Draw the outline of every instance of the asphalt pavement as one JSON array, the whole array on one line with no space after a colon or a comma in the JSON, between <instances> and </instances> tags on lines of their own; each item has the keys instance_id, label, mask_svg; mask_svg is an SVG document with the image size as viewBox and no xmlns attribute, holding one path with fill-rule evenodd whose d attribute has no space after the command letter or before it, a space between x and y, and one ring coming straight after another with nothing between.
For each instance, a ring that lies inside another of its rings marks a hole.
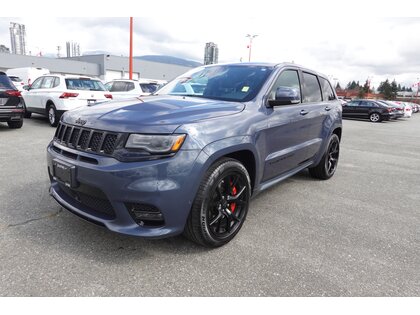
<instances>
[{"instance_id":1,"label":"asphalt pavement","mask_svg":"<svg viewBox=\"0 0 420 315\"><path fill-rule=\"evenodd\" d=\"M357 120L345 120L338 169L333 178L327 181L314 180L304 171L261 194L252 201L246 222L237 237L224 247L210 250L194 244L180 236L161 240L148 240L116 234L105 229L88 223L61 208L48 194L49 183L46 164L46 147L55 131L41 115L26 120L22 129L10 130L4 122L0 124L0 296L420 296L420 114L414 114L412 118L380 123Z\"/></svg>"}]
</instances>

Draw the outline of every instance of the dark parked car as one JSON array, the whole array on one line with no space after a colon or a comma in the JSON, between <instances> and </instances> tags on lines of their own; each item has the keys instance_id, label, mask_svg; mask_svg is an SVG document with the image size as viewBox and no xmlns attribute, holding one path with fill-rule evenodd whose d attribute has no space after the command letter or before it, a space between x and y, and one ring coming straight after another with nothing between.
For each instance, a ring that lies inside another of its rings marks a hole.
<instances>
[{"instance_id":1,"label":"dark parked car","mask_svg":"<svg viewBox=\"0 0 420 315\"><path fill-rule=\"evenodd\" d=\"M0 72L0 122L7 122L9 128L21 128L23 124L23 117L24 109L23 100L20 91L18 91L8 76L4 72Z\"/></svg>"},{"instance_id":2,"label":"dark parked car","mask_svg":"<svg viewBox=\"0 0 420 315\"><path fill-rule=\"evenodd\" d=\"M372 122L380 122L383 120L389 120L390 118L394 118L394 111L392 107L383 103L374 100L362 99L357 100L353 100L343 105L343 111L342 113L343 117L352 118L361 118L368 119Z\"/></svg>"},{"instance_id":3,"label":"dark parked car","mask_svg":"<svg viewBox=\"0 0 420 315\"><path fill-rule=\"evenodd\" d=\"M120 233L153 238L165 237L182 233L195 242L210 247L220 246L230 241L239 231L246 218L251 197L306 168L314 178L329 179L336 172L342 131L341 106L327 77L293 64L270 64L242 63L201 67L190 71L169 83L154 95L135 100L118 101L82 107L65 113L48 148L48 170L51 182L50 193L58 203L76 215ZM198 84L204 89L194 90L189 87Z\"/></svg>"},{"instance_id":4,"label":"dark parked car","mask_svg":"<svg viewBox=\"0 0 420 315\"><path fill-rule=\"evenodd\" d=\"M404 107L400 104L392 101L386 100L377 100L377 102L378 102L391 107L393 108L393 116L390 118L396 119L404 117Z\"/></svg>"}]
</instances>

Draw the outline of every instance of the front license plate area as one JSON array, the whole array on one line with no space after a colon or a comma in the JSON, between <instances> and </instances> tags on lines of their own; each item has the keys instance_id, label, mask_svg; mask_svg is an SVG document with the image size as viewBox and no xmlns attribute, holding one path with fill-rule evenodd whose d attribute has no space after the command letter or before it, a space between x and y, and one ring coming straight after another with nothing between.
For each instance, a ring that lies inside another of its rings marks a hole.
<instances>
[{"instance_id":1,"label":"front license plate area","mask_svg":"<svg viewBox=\"0 0 420 315\"><path fill-rule=\"evenodd\" d=\"M61 182L68 187L75 188L79 185L78 184L76 180L76 166L67 163L60 160L54 159L53 162L53 178L56 180Z\"/></svg>"}]
</instances>

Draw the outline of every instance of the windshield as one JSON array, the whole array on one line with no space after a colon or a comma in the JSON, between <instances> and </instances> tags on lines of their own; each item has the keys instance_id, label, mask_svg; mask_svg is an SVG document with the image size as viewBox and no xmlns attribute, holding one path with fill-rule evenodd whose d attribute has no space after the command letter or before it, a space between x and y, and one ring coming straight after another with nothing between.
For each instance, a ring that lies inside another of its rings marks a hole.
<instances>
[{"instance_id":1,"label":"windshield","mask_svg":"<svg viewBox=\"0 0 420 315\"><path fill-rule=\"evenodd\" d=\"M67 88L67 89L72 90L80 90L99 91L106 91L106 89L102 82L101 82L97 80L73 78L66 78L65 81Z\"/></svg>"},{"instance_id":2,"label":"windshield","mask_svg":"<svg viewBox=\"0 0 420 315\"><path fill-rule=\"evenodd\" d=\"M201 97L229 101L235 101L242 102L251 100L255 97L270 74L273 70L273 67L249 65L242 65L221 65L195 69L175 79L159 90L156 94L160 95L164 94L171 95L181 95Z\"/></svg>"}]
</instances>

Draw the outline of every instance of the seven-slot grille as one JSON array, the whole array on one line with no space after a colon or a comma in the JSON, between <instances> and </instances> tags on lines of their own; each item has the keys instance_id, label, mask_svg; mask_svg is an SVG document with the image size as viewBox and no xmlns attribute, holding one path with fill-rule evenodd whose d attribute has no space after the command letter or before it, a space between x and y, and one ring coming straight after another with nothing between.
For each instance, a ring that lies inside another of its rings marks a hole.
<instances>
[{"instance_id":1,"label":"seven-slot grille","mask_svg":"<svg viewBox=\"0 0 420 315\"><path fill-rule=\"evenodd\" d=\"M115 133L70 125L60 122L55 134L54 140L65 146L79 150L97 153L107 155L112 155L115 149L119 135L118 133Z\"/></svg>"}]
</instances>

